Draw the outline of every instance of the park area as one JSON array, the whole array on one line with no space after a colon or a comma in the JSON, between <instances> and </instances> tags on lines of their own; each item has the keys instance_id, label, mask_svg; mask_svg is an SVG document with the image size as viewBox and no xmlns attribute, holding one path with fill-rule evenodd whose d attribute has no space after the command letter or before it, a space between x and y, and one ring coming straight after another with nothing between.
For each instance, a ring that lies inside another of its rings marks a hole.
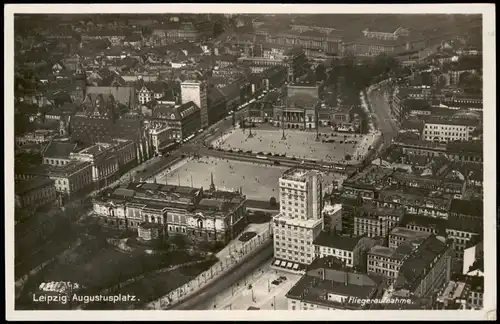
<instances>
[{"instance_id":1,"label":"park area","mask_svg":"<svg viewBox=\"0 0 500 324\"><path fill-rule=\"evenodd\" d=\"M179 184L185 186L202 187L207 190L210 186L212 173L216 188L220 190L235 191L241 187L244 195L250 200L255 200L268 202L272 196L278 198L279 188L279 177L289 168L285 167L263 165L256 163L239 161L210 157L200 157L202 158L186 160L178 165L169 172L156 179L158 183L167 184ZM336 176L332 174L328 174L323 177L327 185L333 184L333 180L337 180Z\"/></svg>"},{"instance_id":2,"label":"park area","mask_svg":"<svg viewBox=\"0 0 500 324\"><path fill-rule=\"evenodd\" d=\"M179 264L204 259L198 255L191 255L183 251L176 251L160 255L148 255L141 252L123 252L101 239L89 238L83 240L82 244L76 248L61 256L55 261L29 279L23 290L23 295L16 303L16 308L19 304L20 308L31 309L44 305L39 304L34 305L30 297L31 293L36 292L39 285L43 282L57 281L74 282L84 287L81 293L86 294L97 294L103 290L125 281L148 273L153 274L156 270ZM159 284L157 277L163 278L163 288L171 290L182 284L182 281L190 280L193 276L188 272L183 273L182 269L178 271L178 275L163 273L163 277L159 275L154 275L137 281L126 290L138 295L142 293L142 298L148 298L143 292L154 293L146 288L152 282ZM211 265L207 264L198 272L202 272ZM49 308L56 305L46 305L44 306ZM158 291L159 295L165 291ZM138 285L142 288L137 289Z\"/></svg>"},{"instance_id":3,"label":"park area","mask_svg":"<svg viewBox=\"0 0 500 324\"><path fill-rule=\"evenodd\" d=\"M346 154L353 157L356 152L360 152L357 145L361 142L365 143L359 134L320 133L320 141L316 141L316 132L311 131L285 130L285 135L286 139L282 139L282 130L274 129L266 129L252 128L252 133L253 137L249 137L249 130L238 128L229 131L212 142L213 147L225 150L231 150L236 151L241 150L264 154L270 153L277 154L286 154L287 157L294 157L299 159L303 159L332 162L337 163L345 163ZM346 162L356 162L354 158L350 159Z\"/></svg>"}]
</instances>

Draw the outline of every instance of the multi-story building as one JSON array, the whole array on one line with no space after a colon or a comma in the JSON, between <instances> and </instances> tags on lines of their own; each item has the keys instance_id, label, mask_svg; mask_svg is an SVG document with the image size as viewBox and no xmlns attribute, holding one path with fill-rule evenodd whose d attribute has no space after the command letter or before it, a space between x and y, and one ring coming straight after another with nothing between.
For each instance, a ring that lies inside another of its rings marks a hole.
<instances>
[{"instance_id":1,"label":"multi-story building","mask_svg":"<svg viewBox=\"0 0 500 324\"><path fill-rule=\"evenodd\" d=\"M130 140L120 139L116 139L108 143L97 143L80 151L71 153L70 158L74 160L85 162L90 162L92 166L92 180L97 187L101 187L102 184L111 182L116 179L129 169L137 164L137 150L134 142Z\"/></svg>"},{"instance_id":2,"label":"multi-story building","mask_svg":"<svg viewBox=\"0 0 500 324\"><path fill-rule=\"evenodd\" d=\"M281 50L276 50L267 54L267 57L242 57L238 58L237 63L241 65L248 65L252 68L259 68L251 70L254 73L260 73L269 68L272 67L282 66L287 68L287 81L290 83L294 82L306 72L305 64L307 63L307 58L302 48L295 48L293 47L281 52Z\"/></svg>"},{"instance_id":3,"label":"multi-story building","mask_svg":"<svg viewBox=\"0 0 500 324\"><path fill-rule=\"evenodd\" d=\"M45 176L34 176L36 177L16 182L14 187L15 191L15 206L16 210L21 209L22 213L15 212L16 221L23 216L28 216L35 212L37 208L52 203L57 199L56 194L55 181Z\"/></svg>"},{"instance_id":4,"label":"multi-story building","mask_svg":"<svg viewBox=\"0 0 500 324\"><path fill-rule=\"evenodd\" d=\"M391 208L402 208L405 214L412 214L447 219L449 214L448 208L451 199L451 195L445 194L432 195L430 190L419 189L415 190L403 187L399 189L393 188L384 189L379 195L378 201L381 206Z\"/></svg>"},{"instance_id":5,"label":"multi-story building","mask_svg":"<svg viewBox=\"0 0 500 324\"><path fill-rule=\"evenodd\" d=\"M451 261L452 257L453 243L444 239L443 237L438 237L431 235L406 257L401 267L393 288L401 294L408 297L412 294L418 298L427 298L434 294L444 283L450 281Z\"/></svg>"},{"instance_id":6,"label":"multi-story building","mask_svg":"<svg viewBox=\"0 0 500 324\"><path fill-rule=\"evenodd\" d=\"M454 257L453 268L458 272L462 272L463 267L464 251L468 243L472 240L474 240L481 236L483 232L483 202L476 200L463 200L455 199L451 201L450 208L450 215L447 222L446 231L449 239L453 240L454 244Z\"/></svg>"},{"instance_id":7,"label":"multi-story building","mask_svg":"<svg viewBox=\"0 0 500 324\"><path fill-rule=\"evenodd\" d=\"M323 213L324 224L325 230L335 231L339 233L342 232L342 204L337 204L331 205L327 203L324 206L322 213Z\"/></svg>"},{"instance_id":8,"label":"multi-story building","mask_svg":"<svg viewBox=\"0 0 500 324\"><path fill-rule=\"evenodd\" d=\"M369 275L353 271L352 269L345 266L342 261L334 257L329 256L314 260L312 264L308 266L306 272L296 284L290 289L286 295L288 302L287 310L357 310L371 308L368 304L359 301L382 297L384 288L383 278L376 275Z\"/></svg>"},{"instance_id":9,"label":"multi-story building","mask_svg":"<svg viewBox=\"0 0 500 324\"><path fill-rule=\"evenodd\" d=\"M198 106L200 110L201 128L204 128L208 126L208 114L207 91L207 86L205 82L195 81L185 81L181 83L181 98L182 104L186 104L190 102L194 102Z\"/></svg>"},{"instance_id":10,"label":"multi-story building","mask_svg":"<svg viewBox=\"0 0 500 324\"><path fill-rule=\"evenodd\" d=\"M479 261L484 260L484 242L481 238L476 236L475 239L471 239L467 244L463 252L463 263L462 274L465 275L474 275L472 274L482 275L481 269L474 269Z\"/></svg>"},{"instance_id":11,"label":"multi-story building","mask_svg":"<svg viewBox=\"0 0 500 324\"><path fill-rule=\"evenodd\" d=\"M393 283L397 279L398 273L402 265L405 258L415 247L413 244L405 243L396 248L392 248L379 245L372 247L367 254L367 272L370 274L375 274L384 277L388 283Z\"/></svg>"},{"instance_id":12,"label":"multi-story building","mask_svg":"<svg viewBox=\"0 0 500 324\"><path fill-rule=\"evenodd\" d=\"M412 230L402 227L394 227L389 234L388 247L391 248L396 249L405 242L416 243L420 242L426 239L431 233Z\"/></svg>"},{"instance_id":13,"label":"multi-story building","mask_svg":"<svg viewBox=\"0 0 500 324\"><path fill-rule=\"evenodd\" d=\"M303 75L307 72L305 64L308 62L306 55L302 47L294 47L284 52L284 60L287 64L288 70L288 81L290 84L299 80L297 79Z\"/></svg>"},{"instance_id":14,"label":"multi-story building","mask_svg":"<svg viewBox=\"0 0 500 324\"><path fill-rule=\"evenodd\" d=\"M422 139L427 141L444 142L444 143L452 141L469 141L472 137L472 133L476 128L478 126L477 121L468 119L458 119L430 118L425 121L424 132L423 130Z\"/></svg>"},{"instance_id":15,"label":"multi-story building","mask_svg":"<svg viewBox=\"0 0 500 324\"><path fill-rule=\"evenodd\" d=\"M90 188L92 183L92 166L90 162L82 162L73 160L63 165L53 165L43 164L38 166L25 168L21 167L16 168L15 178L19 180L30 179L36 176L45 176L54 181L56 192L62 196L69 196L86 189Z\"/></svg>"},{"instance_id":16,"label":"multi-story building","mask_svg":"<svg viewBox=\"0 0 500 324\"><path fill-rule=\"evenodd\" d=\"M395 54L405 49L406 45L404 41L387 39L367 38L359 38L359 39L351 41L344 42L343 47L343 53L351 53L356 56L376 56L380 54L386 54L390 55Z\"/></svg>"},{"instance_id":17,"label":"multi-story building","mask_svg":"<svg viewBox=\"0 0 500 324\"><path fill-rule=\"evenodd\" d=\"M189 102L180 106L164 105L156 105L153 109L152 117L150 117L148 121L150 128L159 128L168 127L173 129L173 138L178 142L179 142L194 134L201 129L201 116L199 107L193 102Z\"/></svg>"},{"instance_id":18,"label":"multi-story building","mask_svg":"<svg viewBox=\"0 0 500 324\"><path fill-rule=\"evenodd\" d=\"M165 96L166 88L166 86L160 83L150 83L142 86L138 93L138 99L140 104L144 105L149 102L153 100L158 100Z\"/></svg>"},{"instance_id":19,"label":"multi-story building","mask_svg":"<svg viewBox=\"0 0 500 324\"><path fill-rule=\"evenodd\" d=\"M174 133L174 128L168 127L164 127L160 128L155 128L149 129L150 134L152 142L153 149L156 154L159 154L165 149L174 143L175 143Z\"/></svg>"},{"instance_id":20,"label":"multi-story building","mask_svg":"<svg viewBox=\"0 0 500 324\"><path fill-rule=\"evenodd\" d=\"M70 154L76 150L78 146L76 143L56 141L50 141L45 147L42 152L42 163L55 166L61 166L66 164L71 161Z\"/></svg>"},{"instance_id":21,"label":"multi-story building","mask_svg":"<svg viewBox=\"0 0 500 324\"><path fill-rule=\"evenodd\" d=\"M455 161L461 162L483 163L483 156L484 158L483 149L483 142L478 142L474 141L472 142L448 142L446 145L446 153L448 158Z\"/></svg>"},{"instance_id":22,"label":"multi-story building","mask_svg":"<svg viewBox=\"0 0 500 324\"><path fill-rule=\"evenodd\" d=\"M469 285L463 282L450 281L446 282L444 286L438 294L436 300L439 309L467 309L468 298L470 294L470 289Z\"/></svg>"},{"instance_id":23,"label":"multi-story building","mask_svg":"<svg viewBox=\"0 0 500 324\"><path fill-rule=\"evenodd\" d=\"M416 214L405 214L402 220L401 219L400 227L420 232L428 233L436 235L446 235L447 220L443 218L437 218L428 216L424 216Z\"/></svg>"},{"instance_id":24,"label":"multi-story building","mask_svg":"<svg viewBox=\"0 0 500 324\"><path fill-rule=\"evenodd\" d=\"M318 92L318 87L316 86L303 84L297 85L287 85L287 94L285 98L277 102L276 103L273 108L273 124L278 127L288 128L311 129L317 128L318 120L317 111L319 107Z\"/></svg>"},{"instance_id":25,"label":"multi-story building","mask_svg":"<svg viewBox=\"0 0 500 324\"><path fill-rule=\"evenodd\" d=\"M322 258L328 256L336 257L342 261L346 267L355 267L358 269L365 269L366 263L366 253L371 247L375 245L375 241L363 236L354 237L336 234L331 232L322 231L313 242L315 251L315 258Z\"/></svg>"},{"instance_id":26,"label":"multi-story building","mask_svg":"<svg viewBox=\"0 0 500 324\"><path fill-rule=\"evenodd\" d=\"M337 31L333 29L326 32L314 29L303 29L295 31L294 30L283 33L275 33L266 35L266 42L274 44L284 44L290 46L302 46L307 57L315 58L323 57L331 55L340 54L342 44L342 40Z\"/></svg>"},{"instance_id":27,"label":"multi-story building","mask_svg":"<svg viewBox=\"0 0 500 324\"><path fill-rule=\"evenodd\" d=\"M477 310L483 309L484 305L484 276L467 276L463 279L469 286L469 293L467 301L467 308Z\"/></svg>"},{"instance_id":28,"label":"multi-story building","mask_svg":"<svg viewBox=\"0 0 500 324\"><path fill-rule=\"evenodd\" d=\"M390 180L389 176L395 171L387 169L375 165L371 165L362 171L347 179L342 183L343 191L343 196L350 198L356 198L361 197L364 199L378 199L380 190L388 184Z\"/></svg>"},{"instance_id":29,"label":"multi-story building","mask_svg":"<svg viewBox=\"0 0 500 324\"><path fill-rule=\"evenodd\" d=\"M294 168L287 171L279 178L280 198L280 213L273 218L274 252L275 258L285 264L286 267L296 270L312 262L315 257L313 241L323 229L324 225L321 213L323 205L322 200L322 176L319 171L311 170L303 170Z\"/></svg>"},{"instance_id":30,"label":"multi-story building","mask_svg":"<svg viewBox=\"0 0 500 324\"><path fill-rule=\"evenodd\" d=\"M397 226L402 218L404 213L401 208L397 209L378 207L371 204L365 204L354 213L354 236L366 235L368 237L381 237L385 238L393 228Z\"/></svg>"},{"instance_id":31,"label":"multi-story building","mask_svg":"<svg viewBox=\"0 0 500 324\"><path fill-rule=\"evenodd\" d=\"M124 187L111 189L94 199L94 215L103 226L109 226L122 229L143 227L147 224L155 224L161 228L161 232L163 236L183 235L194 242L221 242L225 244L239 235L244 229L247 224L246 217L246 197L240 193L215 190L213 183L210 190L205 191L201 188L197 188L140 182L133 182Z\"/></svg>"},{"instance_id":32,"label":"multi-story building","mask_svg":"<svg viewBox=\"0 0 500 324\"><path fill-rule=\"evenodd\" d=\"M49 142L54 139L55 135L57 135L57 132L53 130L35 130L35 131L24 134L20 136L15 136L15 141L16 145L21 146L34 143L37 144L41 144Z\"/></svg>"}]
</instances>

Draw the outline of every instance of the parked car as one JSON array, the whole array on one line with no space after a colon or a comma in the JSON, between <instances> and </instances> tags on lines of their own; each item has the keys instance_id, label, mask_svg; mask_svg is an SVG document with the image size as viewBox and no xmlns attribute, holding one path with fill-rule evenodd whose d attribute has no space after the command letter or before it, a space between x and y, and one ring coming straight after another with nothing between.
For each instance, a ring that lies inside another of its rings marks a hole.
<instances>
[{"instance_id":1,"label":"parked car","mask_svg":"<svg viewBox=\"0 0 500 324\"><path fill-rule=\"evenodd\" d=\"M280 275L279 280L284 281L288 280L287 279L287 277L285 276L281 276Z\"/></svg>"},{"instance_id":2,"label":"parked car","mask_svg":"<svg viewBox=\"0 0 500 324\"><path fill-rule=\"evenodd\" d=\"M277 280L273 280L271 283L274 285L278 285L282 282L278 280Z\"/></svg>"}]
</instances>

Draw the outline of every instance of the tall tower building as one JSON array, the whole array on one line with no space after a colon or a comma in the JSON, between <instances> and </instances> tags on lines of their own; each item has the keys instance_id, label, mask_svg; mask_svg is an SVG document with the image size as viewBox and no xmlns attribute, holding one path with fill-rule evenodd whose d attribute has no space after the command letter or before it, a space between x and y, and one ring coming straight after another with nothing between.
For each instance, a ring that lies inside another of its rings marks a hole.
<instances>
[{"instance_id":1,"label":"tall tower building","mask_svg":"<svg viewBox=\"0 0 500 324\"><path fill-rule=\"evenodd\" d=\"M183 104L187 103L191 101L195 103L199 107L201 111L201 127L204 128L208 126L208 115L207 92L207 86L206 82L200 81L185 81L181 83L181 103Z\"/></svg>"},{"instance_id":2,"label":"tall tower building","mask_svg":"<svg viewBox=\"0 0 500 324\"><path fill-rule=\"evenodd\" d=\"M274 254L276 259L274 264L292 270L298 270L302 267L311 263L314 259L314 250L313 241L323 229L324 225L321 211L323 206L322 197L322 176L320 172L315 170L305 170L293 168L287 171L279 178L280 212L277 216L273 218Z\"/></svg>"}]
</instances>

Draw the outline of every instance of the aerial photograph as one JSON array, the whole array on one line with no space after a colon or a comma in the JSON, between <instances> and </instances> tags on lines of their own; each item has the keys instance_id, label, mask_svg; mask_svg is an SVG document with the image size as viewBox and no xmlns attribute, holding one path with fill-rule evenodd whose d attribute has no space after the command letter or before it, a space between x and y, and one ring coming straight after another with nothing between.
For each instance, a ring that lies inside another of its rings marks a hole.
<instances>
[{"instance_id":1,"label":"aerial photograph","mask_svg":"<svg viewBox=\"0 0 500 324\"><path fill-rule=\"evenodd\" d=\"M15 310L278 310L483 310L484 289L483 170L483 16L479 14L254 14L232 13L68 14L14 14L14 185L14 249Z\"/></svg>"}]
</instances>

